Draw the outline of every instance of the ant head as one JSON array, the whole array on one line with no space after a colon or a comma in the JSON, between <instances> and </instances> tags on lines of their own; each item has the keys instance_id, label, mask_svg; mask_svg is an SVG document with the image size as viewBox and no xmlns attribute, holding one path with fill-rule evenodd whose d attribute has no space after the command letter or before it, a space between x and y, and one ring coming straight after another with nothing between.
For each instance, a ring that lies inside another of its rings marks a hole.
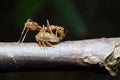
<instances>
[{"instance_id":1,"label":"ant head","mask_svg":"<svg viewBox=\"0 0 120 80\"><path fill-rule=\"evenodd\" d=\"M62 27L58 27L57 26L56 31L64 37L66 33L66 30Z\"/></svg>"},{"instance_id":2,"label":"ant head","mask_svg":"<svg viewBox=\"0 0 120 80\"><path fill-rule=\"evenodd\" d=\"M38 23L35 22L30 19L29 18L25 24L26 28L32 31L33 31L37 30L41 28Z\"/></svg>"},{"instance_id":3,"label":"ant head","mask_svg":"<svg viewBox=\"0 0 120 80\"><path fill-rule=\"evenodd\" d=\"M58 27L55 29L59 32L63 32L64 30L64 28L62 27Z\"/></svg>"}]
</instances>

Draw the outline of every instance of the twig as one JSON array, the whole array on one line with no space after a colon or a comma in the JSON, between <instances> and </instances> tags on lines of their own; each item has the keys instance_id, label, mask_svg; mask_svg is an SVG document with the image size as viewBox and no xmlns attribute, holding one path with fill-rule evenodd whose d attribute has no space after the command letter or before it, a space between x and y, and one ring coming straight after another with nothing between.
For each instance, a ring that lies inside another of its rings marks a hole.
<instances>
[{"instance_id":1,"label":"twig","mask_svg":"<svg viewBox=\"0 0 120 80\"><path fill-rule=\"evenodd\" d=\"M0 45L0 72L19 71L25 71L44 70L67 70L77 70L82 67L84 68L85 67L89 68L91 67L97 70L96 65L100 67L104 67L109 71L111 75L115 76L119 67L118 65L120 64L120 54L119 56L120 51L119 46L120 42L120 38L103 38L101 39L82 40L80 41L68 41L62 42L58 44L53 47L40 47L35 43L22 43L18 44L14 42L7 42L9 43L1 42Z\"/></svg>"}]
</instances>

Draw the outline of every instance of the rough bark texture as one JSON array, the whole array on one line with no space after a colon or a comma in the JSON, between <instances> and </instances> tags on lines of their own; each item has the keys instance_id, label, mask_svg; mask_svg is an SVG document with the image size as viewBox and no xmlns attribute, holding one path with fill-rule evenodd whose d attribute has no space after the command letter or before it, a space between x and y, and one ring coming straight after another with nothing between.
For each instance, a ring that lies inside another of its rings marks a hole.
<instances>
[{"instance_id":1,"label":"rough bark texture","mask_svg":"<svg viewBox=\"0 0 120 80\"><path fill-rule=\"evenodd\" d=\"M7 42L1 42L0 45L0 72L19 71L46 70L68 70L76 70L82 67L86 67L90 68L91 67L97 70L98 65L100 67L105 67L106 70L113 76L117 74L120 62L120 38L102 38L100 39L81 40L79 41L68 41L62 42L58 44L53 47L40 47L35 43L22 43L18 44L14 42L10 42L6 43ZM87 70L89 70L88 68ZM97 64L97 67L96 66Z\"/></svg>"}]
</instances>

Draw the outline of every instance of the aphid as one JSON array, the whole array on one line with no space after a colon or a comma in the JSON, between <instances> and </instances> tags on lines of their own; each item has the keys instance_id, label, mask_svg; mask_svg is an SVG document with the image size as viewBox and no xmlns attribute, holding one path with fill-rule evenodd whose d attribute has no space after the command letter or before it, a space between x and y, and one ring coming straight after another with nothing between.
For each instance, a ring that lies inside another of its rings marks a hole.
<instances>
[{"instance_id":1,"label":"aphid","mask_svg":"<svg viewBox=\"0 0 120 80\"><path fill-rule=\"evenodd\" d=\"M39 46L48 47L46 46L51 46L54 44L52 43L57 43L61 41L65 36L65 31L63 27L56 26L52 25L50 25L48 19L47 22L47 26L46 28L43 24L42 28L40 25L39 27L39 24L29 19L28 19L26 23L25 22L25 27L24 27L19 40L18 43L22 43L23 42L25 38L27 33L29 30L34 31L36 30L39 31L36 36L35 35L36 41L37 41ZM25 33L25 29L27 29L26 31ZM52 32L55 31L55 33ZM22 35L24 34L24 36ZM23 39L22 37L23 36Z\"/></svg>"}]
</instances>

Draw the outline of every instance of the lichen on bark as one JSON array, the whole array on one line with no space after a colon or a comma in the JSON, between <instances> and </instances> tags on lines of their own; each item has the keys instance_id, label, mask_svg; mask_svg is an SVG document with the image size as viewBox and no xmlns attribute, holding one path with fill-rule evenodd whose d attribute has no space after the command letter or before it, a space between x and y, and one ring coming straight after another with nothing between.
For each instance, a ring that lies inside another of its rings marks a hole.
<instances>
[{"instance_id":1,"label":"lichen on bark","mask_svg":"<svg viewBox=\"0 0 120 80\"><path fill-rule=\"evenodd\" d=\"M115 45L114 51L106 58L105 63L105 68L107 69L111 76L113 76L117 75L119 67L120 67L120 44L116 46Z\"/></svg>"}]
</instances>

